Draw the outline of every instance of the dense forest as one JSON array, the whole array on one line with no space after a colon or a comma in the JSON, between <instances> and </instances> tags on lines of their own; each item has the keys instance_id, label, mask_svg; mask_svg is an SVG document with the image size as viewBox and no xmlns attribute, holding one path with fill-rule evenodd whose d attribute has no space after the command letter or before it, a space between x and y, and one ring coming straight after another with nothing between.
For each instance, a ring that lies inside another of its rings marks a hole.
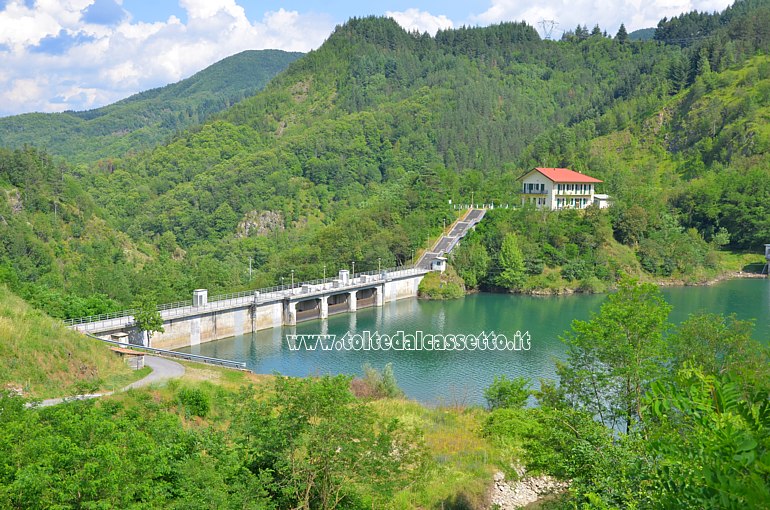
<instances>
[{"instance_id":1,"label":"dense forest","mask_svg":"<svg viewBox=\"0 0 770 510\"><path fill-rule=\"evenodd\" d=\"M139 93L111 105L87 111L68 111L61 113L33 113L0 118L0 147L19 148L29 145L44 149L50 154L63 157L70 163L92 163L100 159L114 158L152 148L168 141L174 134L201 123L214 114L261 90L277 74L303 54L273 50L252 50L233 55L179 82Z\"/></svg>"},{"instance_id":2,"label":"dense forest","mask_svg":"<svg viewBox=\"0 0 770 510\"><path fill-rule=\"evenodd\" d=\"M262 91L152 150L77 166L32 147L0 150L0 278L25 298L60 318L130 306L140 296L151 293L158 302L185 299L193 288L203 287L215 292L274 285L293 271L298 279L314 278L356 262L357 270L408 263L456 215L449 202L519 203L517 177L532 166L565 166L601 178L615 205L605 212L541 214L526 208L494 210L454 257L454 265L469 287L600 291L614 286L623 273L650 279L702 280L746 262L735 251L757 251L770 236L767 115L770 110L770 67L764 21L770 14L767 2L738 2L722 14L687 14L660 23L654 41L631 41L624 30L612 37L580 26L559 41L541 40L534 28L518 23L440 31L434 36L407 33L390 19L358 18L338 27L320 48L295 61ZM702 34L687 41L666 34L683 24L701 27Z\"/></svg>"}]
</instances>

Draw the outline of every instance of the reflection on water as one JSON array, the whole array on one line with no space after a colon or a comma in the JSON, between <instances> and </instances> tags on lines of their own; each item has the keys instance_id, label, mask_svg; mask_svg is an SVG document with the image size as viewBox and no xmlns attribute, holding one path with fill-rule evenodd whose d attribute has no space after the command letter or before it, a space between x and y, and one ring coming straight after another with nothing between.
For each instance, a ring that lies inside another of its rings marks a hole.
<instances>
[{"instance_id":1,"label":"reflection on water","mask_svg":"<svg viewBox=\"0 0 770 510\"><path fill-rule=\"evenodd\" d=\"M386 304L382 307L361 310L354 314L336 315L325 321L316 320L293 327L277 328L182 349L187 352L246 362L249 368L259 373L279 373L296 376L345 373L361 375L364 362L379 368L392 361L399 384L410 397L426 403L483 403L483 389L491 383L495 375L526 376L535 380L555 377L554 359L564 358L565 349L559 338L574 319L588 319L592 311L598 311L605 295L551 297L538 297L496 294L478 294L447 302L410 299ZM349 331L354 334L368 331L391 335L401 331L409 335L421 330L424 334L479 334L493 331L512 339L517 330L531 333L530 351L344 351L340 352L310 351L290 351L284 338L285 334L332 334L341 336ZM770 280L734 280L707 287L664 288L663 293L674 308L669 320L677 324L694 312L735 313L742 319L756 319L754 337L767 344L770 335Z\"/></svg>"}]
</instances>

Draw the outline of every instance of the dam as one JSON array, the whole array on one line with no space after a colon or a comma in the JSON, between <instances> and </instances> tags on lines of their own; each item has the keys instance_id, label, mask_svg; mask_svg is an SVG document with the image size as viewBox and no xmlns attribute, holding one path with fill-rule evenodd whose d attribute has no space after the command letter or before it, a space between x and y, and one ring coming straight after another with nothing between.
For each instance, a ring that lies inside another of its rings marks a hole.
<instances>
[{"instance_id":1,"label":"dam","mask_svg":"<svg viewBox=\"0 0 770 510\"><path fill-rule=\"evenodd\" d=\"M252 291L209 297L206 289L195 289L191 300L158 306L165 331L148 335L137 327L132 310L65 321L69 328L107 339L123 339L127 343L165 349L175 349L207 342L315 319L326 319L331 315L342 313L355 313L358 309L383 306L387 302L416 297L420 281L429 270L421 267L404 267L352 275L346 270L340 270L337 277Z\"/></svg>"}]
</instances>

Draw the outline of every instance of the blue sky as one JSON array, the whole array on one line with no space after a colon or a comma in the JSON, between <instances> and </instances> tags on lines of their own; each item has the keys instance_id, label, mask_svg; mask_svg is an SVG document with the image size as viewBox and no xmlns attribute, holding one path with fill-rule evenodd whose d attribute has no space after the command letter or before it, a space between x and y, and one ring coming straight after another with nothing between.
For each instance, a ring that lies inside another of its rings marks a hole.
<instances>
[{"instance_id":1,"label":"blue sky","mask_svg":"<svg viewBox=\"0 0 770 510\"><path fill-rule=\"evenodd\" d=\"M291 51L308 51L322 44L334 27L353 16L384 15L392 17L408 30L435 33L437 29L523 20L539 29L538 21L545 19L557 21L554 37L579 24L596 25L614 35L622 21L629 30L655 26L659 19L695 9L702 11L723 10L730 0L484 0L473 2L425 0L320 1L312 0L268 1L246 0L0 0L0 116L37 111L48 112L91 109L111 103L140 91L178 81L225 57L247 49L275 48Z\"/></svg>"}]
</instances>

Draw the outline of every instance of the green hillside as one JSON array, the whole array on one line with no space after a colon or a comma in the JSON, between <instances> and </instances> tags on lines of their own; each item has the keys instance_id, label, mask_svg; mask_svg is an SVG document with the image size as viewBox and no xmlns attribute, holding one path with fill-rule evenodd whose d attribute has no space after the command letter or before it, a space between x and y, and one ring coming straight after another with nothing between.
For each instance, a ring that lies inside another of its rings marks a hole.
<instances>
[{"instance_id":1,"label":"green hillside","mask_svg":"<svg viewBox=\"0 0 770 510\"><path fill-rule=\"evenodd\" d=\"M120 358L110 351L106 345L66 329L62 324L29 305L9 291L6 286L0 284L0 390L22 391L26 398L58 397L103 389L115 389L128 383L133 377L133 373Z\"/></svg>"},{"instance_id":2,"label":"green hillside","mask_svg":"<svg viewBox=\"0 0 770 510\"><path fill-rule=\"evenodd\" d=\"M85 163L104 158L112 158L150 148L163 142L175 133L203 122L212 115L261 90L268 82L303 54L276 50L244 51L224 59L180 82L140 93L108 106L88 111L55 113L51 114L33 113L0 118L0 147L15 148L30 145L45 149L52 155L65 157L69 163Z\"/></svg>"},{"instance_id":3,"label":"green hillside","mask_svg":"<svg viewBox=\"0 0 770 510\"><path fill-rule=\"evenodd\" d=\"M501 287L523 291L572 289L594 291L612 287L623 272L646 278L700 281L738 263L721 250L759 250L759 240L770 238L766 217L768 164L764 150L765 52L770 36L756 20L770 18L768 1L740 3L721 14L682 18L711 28L688 42L632 42L582 30L561 41L542 41L532 27L519 23L441 31L435 37L409 34L389 18L353 19L336 29L323 46L296 61L264 90L157 148L74 170L33 149L0 152L0 216L0 276L24 298L60 317L130 306L137 296L152 293L159 302L186 299L194 287L220 292L278 284L282 278L312 279L356 263L357 271L407 263L455 214L448 202L519 203L517 177L534 166L565 166L602 178L616 205L608 211L543 215L527 209L494 211L454 258L455 266L471 287ZM710 198L690 206L690 195L704 191ZM682 21L677 18L661 23L660 34ZM725 180L724 193L712 185Z\"/></svg>"}]
</instances>

